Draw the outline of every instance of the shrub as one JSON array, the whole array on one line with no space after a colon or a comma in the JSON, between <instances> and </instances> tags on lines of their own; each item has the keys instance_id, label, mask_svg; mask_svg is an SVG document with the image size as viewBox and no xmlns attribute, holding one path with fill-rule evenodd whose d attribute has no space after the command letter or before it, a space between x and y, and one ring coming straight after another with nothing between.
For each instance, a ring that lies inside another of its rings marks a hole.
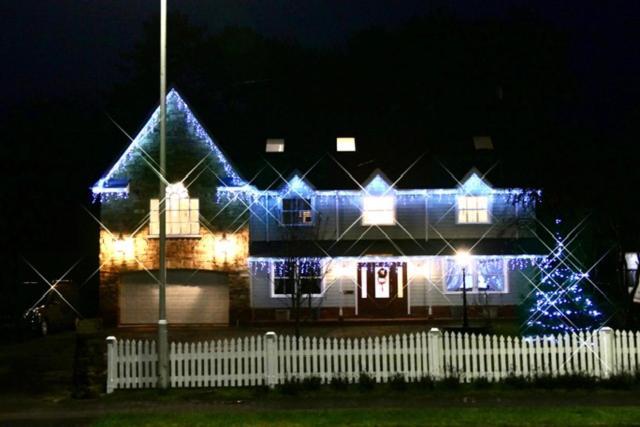
<instances>
[{"instance_id":1,"label":"shrub","mask_svg":"<svg viewBox=\"0 0 640 427\"><path fill-rule=\"evenodd\" d=\"M338 376L334 376L331 380L330 384L332 388L336 389L337 390L346 390L348 387L348 383L346 379L342 377Z\"/></svg>"},{"instance_id":2,"label":"shrub","mask_svg":"<svg viewBox=\"0 0 640 427\"><path fill-rule=\"evenodd\" d=\"M399 373L397 373L391 377L389 381L390 387L394 390L398 391L402 391L406 390L407 386L407 383L404 375Z\"/></svg>"},{"instance_id":3,"label":"shrub","mask_svg":"<svg viewBox=\"0 0 640 427\"><path fill-rule=\"evenodd\" d=\"M628 374L616 374L618 375L613 375L608 378L600 380L600 383L603 387L613 389L622 390L626 390L631 389L634 385L636 381L635 376Z\"/></svg>"},{"instance_id":4,"label":"shrub","mask_svg":"<svg viewBox=\"0 0 640 427\"><path fill-rule=\"evenodd\" d=\"M434 379L430 376L422 376L424 377L420 377L416 384L421 388L426 389L432 389L436 386L435 385Z\"/></svg>"},{"instance_id":5,"label":"shrub","mask_svg":"<svg viewBox=\"0 0 640 427\"><path fill-rule=\"evenodd\" d=\"M436 383L436 387L448 390L456 390L460 388L460 380L459 376L455 375L447 375Z\"/></svg>"},{"instance_id":6,"label":"shrub","mask_svg":"<svg viewBox=\"0 0 640 427\"><path fill-rule=\"evenodd\" d=\"M278 390L283 394L290 395L297 395L300 390L300 381L296 378L286 378L284 382L278 386Z\"/></svg>"},{"instance_id":7,"label":"shrub","mask_svg":"<svg viewBox=\"0 0 640 427\"><path fill-rule=\"evenodd\" d=\"M314 376L308 376L303 379L302 383L302 387L306 390L318 390L320 387L322 383L322 379L320 377Z\"/></svg>"},{"instance_id":8,"label":"shrub","mask_svg":"<svg viewBox=\"0 0 640 427\"><path fill-rule=\"evenodd\" d=\"M491 387L492 383L485 377L480 377L475 379L474 379L472 383L473 387L479 389L487 389Z\"/></svg>"},{"instance_id":9,"label":"shrub","mask_svg":"<svg viewBox=\"0 0 640 427\"><path fill-rule=\"evenodd\" d=\"M595 377L582 374L568 374L556 378L557 386L562 388L573 389L592 389L597 385L597 381Z\"/></svg>"},{"instance_id":10,"label":"shrub","mask_svg":"<svg viewBox=\"0 0 640 427\"><path fill-rule=\"evenodd\" d=\"M375 386L376 382L374 378L370 375L367 373L363 372L359 374L358 385L361 391L368 391L372 390Z\"/></svg>"},{"instance_id":11,"label":"shrub","mask_svg":"<svg viewBox=\"0 0 640 427\"><path fill-rule=\"evenodd\" d=\"M541 374L533 377L532 382L534 387L539 388L548 389L552 389L557 387L557 380L550 375L546 374Z\"/></svg>"},{"instance_id":12,"label":"shrub","mask_svg":"<svg viewBox=\"0 0 640 427\"><path fill-rule=\"evenodd\" d=\"M523 389L529 387L531 384L529 378L522 376L518 376L512 373L504 379L504 383L506 387L516 389Z\"/></svg>"}]
</instances>

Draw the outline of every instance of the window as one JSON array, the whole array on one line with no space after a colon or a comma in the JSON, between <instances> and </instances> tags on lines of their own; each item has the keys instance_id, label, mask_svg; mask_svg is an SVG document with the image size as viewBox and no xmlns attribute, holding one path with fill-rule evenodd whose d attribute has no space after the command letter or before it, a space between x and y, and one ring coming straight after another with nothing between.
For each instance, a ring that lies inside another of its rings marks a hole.
<instances>
[{"instance_id":1,"label":"window","mask_svg":"<svg viewBox=\"0 0 640 427\"><path fill-rule=\"evenodd\" d=\"M282 225L312 225L313 219L311 203L311 199L301 198L290 198L282 200Z\"/></svg>"},{"instance_id":2,"label":"window","mask_svg":"<svg viewBox=\"0 0 640 427\"><path fill-rule=\"evenodd\" d=\"M455 259L445 259L444 274L445 289L449 292L462 292L463 273L462 269ZM472 265L466 267L464 273L464 280L467 291L473 291L473 276Z\"/></svg>"},{"instance_id":3,"label":"window","mask_svg":"<svg viewBox=\"0 0 640 427\"><path fill-rule=\"evenodd\" d=\"M395 196L365 196L363 199L363 210L362 225L395 225Z\"/></svg>"},{"instance_id":4,"label":"window","mask_svg":"<svg viewBox=\"0 0 640 427\"><path fill-rule=\"evenodd\" d=\"M502 259L496 258L491 259L479 259L477 262L477 286L479 291L486 291L501 292L505 290L505 280L504 263Z\"/></svg>"},{"instance_id":5,"label":"window","mask_svg":"<svg viewBox=\"0 0 640 427\"><path fill-rule=\"evenodd\" d=\"M169 184L166 189L166 232L168 237L199 237L199 199L193 199L189 198L187 190L182 183ZM151 199L150 204L150 229L149 234L152 236L159 236L159 199Z\"/></svg>"},{"instance_id":6,"label":"window","mask_svg":"<svg viewBox=\"0 0 640 427\"><path fill-rule=\"evenodd\" d=\"M297 295L310 295L319 296L322 292L322 266L320 261L291 261L277 261L273 263L273 285L272 292L273 296L289 296L296 295L296 285L299 285ZM297 284L295 279L296 275L299 279Z\"/></svg>"},{"instance_id":7,"label":"window","mask_svg":"<svg viewBox=\"0 0 640 427\"><path fill-rule=\"evenodd\" d=\"M458 207L458 223L474 224L473 223L485 224L490 222L489 215L489 202L487 196L459 196L457 201Z\"/></svg>"},{"instance_id":8,"label":"window","mask_svg":"<svg viewBox=\"0 0 640 427\"><path fill-rule=\"evenodd\" d=\"M285 143L284 139L268 139L267 138L265 151L268 153L273 153L284 152L285 144Z\"/></svg>"},{"instance_id":9,"label":"window","mask_svg":"<svg viewBox=\"0 0 640 427\"><path fill-rule=\"evenodd\" d=\"M465 269L465 285L468 292L505 292L507 288L506 285L506 277L504 260L500 258L478 258L473 261ZM451 258L446 258L443 263L444 283L446 292L462 292L462 269L455 259Z\"/></svg>"},{"instance_id":10,"label":"window","mask_svg":"<svg viewBox=\"0 0 640 427\"><path fill-rule=\"evenodd\" d=\"M336 148L338 152L356 152L355 138L351 137L340 137L338 138L337 139L337 148Z\"/></svg>"}]
</instances>

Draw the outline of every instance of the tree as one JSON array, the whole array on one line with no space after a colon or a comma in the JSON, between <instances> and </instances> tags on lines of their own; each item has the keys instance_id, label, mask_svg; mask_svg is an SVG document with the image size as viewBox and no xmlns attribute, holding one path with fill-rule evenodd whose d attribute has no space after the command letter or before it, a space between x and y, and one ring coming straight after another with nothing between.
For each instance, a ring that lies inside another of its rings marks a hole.
<instances>
[{"instance_id":1,"label":"tree","mask_svg":"<svg viewBox=\"0 0 640 427\"><path fill-rule=\"evenodd\" d=\"M600 326L602 315L586 288L589 282L588 273L582 272L576 262L575 256L568 250L566 239L557 230L555 234L555 246L553 250L539 265L539 274L535 280L534 301L528 310L528 318L526 324L526 334L546 334L566 332L576 332L590 330ZM556 220L556 226L560 226L561 220Z\"/></svg>"}]
</instances>

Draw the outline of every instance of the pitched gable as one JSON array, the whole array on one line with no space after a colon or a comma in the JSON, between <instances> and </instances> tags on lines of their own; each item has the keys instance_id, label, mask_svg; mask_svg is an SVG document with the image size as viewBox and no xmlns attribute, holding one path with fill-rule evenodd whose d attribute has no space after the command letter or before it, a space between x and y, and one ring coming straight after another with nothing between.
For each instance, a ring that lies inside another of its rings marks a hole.
<instances>
[{"instance_id":1,"label":"pitched gable","mask_svg":"<svg viewBox=\"0 0 640 427\"><path fill-rule=\"evenodd\" d=\"M213 174L213 187L221 183L237 186L246 184L230 163L226 156L210 136L175 89L171 89L167 96L167 178L169 182L188 180L192 177L194 170L207 169ZM92 189L94 196L102 198L108 194L118 194L125 198L131 185L139 187L148 181L154 181L154 186L158 181L158 166L160 113L159 106L109 171L95 183Z\"/></svg>"}]
</instances>

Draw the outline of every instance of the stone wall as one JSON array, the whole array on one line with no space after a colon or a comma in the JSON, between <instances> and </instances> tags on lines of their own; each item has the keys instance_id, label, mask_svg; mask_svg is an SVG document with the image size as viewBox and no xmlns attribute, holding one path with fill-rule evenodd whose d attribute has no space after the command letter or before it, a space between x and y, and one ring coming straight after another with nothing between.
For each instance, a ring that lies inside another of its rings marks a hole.
<instances>
[{"instance_id":1,"label":"stone wall","mask_svg":"<svg viewBox=\"0 0 640 427\"><path fill-rule=\"evenodd\" d=\"M229 274L230 294L230 323L234 324L249 319L249 281L247 268L248 246L248 229L235 233L213 233L201 227L200 238L167 238L166 245L167 268L225 272ZM145 270L157 270L159 262L158 248L159 244L158 238L149 236L147 227L132 237L123 235L116 236L102 230L100 236L100 286L99 299L100 311L106 325L117 325L119 309L118 304L119 280L122 273Z\"/></svg>"}]
</instances>

